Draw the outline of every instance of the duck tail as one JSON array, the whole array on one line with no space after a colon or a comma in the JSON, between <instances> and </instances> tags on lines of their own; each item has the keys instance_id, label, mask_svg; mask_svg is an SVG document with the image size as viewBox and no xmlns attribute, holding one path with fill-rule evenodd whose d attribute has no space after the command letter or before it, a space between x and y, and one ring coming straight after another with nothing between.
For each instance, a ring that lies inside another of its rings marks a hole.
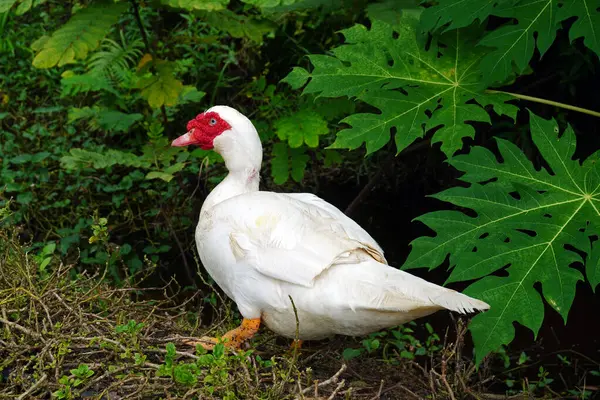
<instances>
[{"instance_id":1,"label":"duck tail","mask_svg":"<svg viewBox=\"0 0 600 400\"><path fill-rule=\"evenodd\" d=\"M450 289L446 289L439 295L430 299L435 304L447 309L464 314L479 311L487 310L491 307L486 303L482 301L468 296L459 292Z\"/></svg>"}]
</instances>

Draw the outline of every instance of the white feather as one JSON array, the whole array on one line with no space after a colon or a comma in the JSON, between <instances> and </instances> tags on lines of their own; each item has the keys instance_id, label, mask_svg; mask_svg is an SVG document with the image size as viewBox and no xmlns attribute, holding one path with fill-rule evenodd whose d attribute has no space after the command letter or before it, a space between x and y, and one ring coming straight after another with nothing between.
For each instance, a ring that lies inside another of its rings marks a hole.
<instances>
[{"instance_id":1,"label":"white feather","mask_svg":"<svg viewBox=\"0 0 600 400\"><path fill-rule=\"evenodd\" d=\"M227 107L212 108L233 127L215 139L215 149L223 155L230 173L210 194L203 205L196 233L196 242L202 262L213 278L236 303L245 318L261 318L274 332L293 338L296 330L295 316L288 296L293 297L300 321L300 338L307 339L321 338L335 334L360 335L413 320L444 308L462 313L488 309L486 303L449 289L436 285L387 265L382 249L366 231L335 207L314 195L305 193L287 194L258 191L258 173L262 152L256 130L243 115Z\"/></svg>"}]
</instances>

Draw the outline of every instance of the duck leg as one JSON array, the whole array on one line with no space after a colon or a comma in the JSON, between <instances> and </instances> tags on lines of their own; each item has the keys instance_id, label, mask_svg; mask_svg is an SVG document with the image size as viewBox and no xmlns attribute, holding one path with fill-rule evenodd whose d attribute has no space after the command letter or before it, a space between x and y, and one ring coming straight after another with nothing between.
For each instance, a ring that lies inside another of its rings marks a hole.
<instances>
[{"instance_id":1,"label":"duck leg","mask_svg":"<svg viewBox=\"0 0 600 400\"><path fill-rule=\"evenodd\" d=\"M221 341L225 347L233 349L239 349L242 344L254 336L259 329L261 321L260 317L255 319L243 319L243 320L240 326L224 334ZM187 340L182 343L193 346L198 345L207 350L213 350L215 346L220 341L216 338L206 336L196 340Z\"/></svg>"},{"instance_id":2,"label":"duck leg","mask_svg":"<svg viewBox=\"0 0 600 400\"><path fill-rule=\"evenodd\" d=\"M290 346L290 351L299 350L301 349L303 342L303 340L299 339L294 339L291 345Z\"/></svg>"}]
</instances>

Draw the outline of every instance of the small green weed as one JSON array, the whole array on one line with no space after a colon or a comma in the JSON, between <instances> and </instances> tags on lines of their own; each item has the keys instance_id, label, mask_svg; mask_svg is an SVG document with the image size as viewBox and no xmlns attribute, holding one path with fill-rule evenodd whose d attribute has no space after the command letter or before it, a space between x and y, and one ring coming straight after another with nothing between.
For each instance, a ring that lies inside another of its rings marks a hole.
<instances>
[{"instance_id":1,"label":"small green weed","mask_svg":"<svg viewBox=\"0 0 600 400\"><path fill-rule=\"evenodd\" d=\"M115 328L116 333L120 333L132 336L138 335L143 328L144 327L144 323L140 322L141 323L138 323L134 320L129 320L127 324L121 325L117 325Z\"/></svg>"},{"instance_id":2,"label":"small green weed","mask_svg":"<svg viewBox=\"0 0 600 400\"><path fill-rule=\"evenodd\" d=\"M58 399L70 400L79 397L74 394L74 389L79 387L79 386L87 381L95 372L86 364L80 364L77 369L70 369L71 375L69 376L63 375L58 381L61 387L61 388L52 394Z\"/></svg>"},{"instance_id":3,"label":"small green weed","mask_svg":"<svg viewBox=\"0 0 600 400\"><path fill-rule=\"evenodd\" d=\"M343 355L344 359L349 360L365 354L371 354L380 349L385 361L397 362L397 358L407 359L412 360L419 356L431 356L441 350L440 337L434 331L432 326L428 323L424 325L428 333L426 340L422 342L415 337L413 328L418 325L412 320L409 324L402 325L397 328L370 334L367 338L361 341L362 347L358 348L348 348L344 350Z\"/></svg>"}]
</instances>

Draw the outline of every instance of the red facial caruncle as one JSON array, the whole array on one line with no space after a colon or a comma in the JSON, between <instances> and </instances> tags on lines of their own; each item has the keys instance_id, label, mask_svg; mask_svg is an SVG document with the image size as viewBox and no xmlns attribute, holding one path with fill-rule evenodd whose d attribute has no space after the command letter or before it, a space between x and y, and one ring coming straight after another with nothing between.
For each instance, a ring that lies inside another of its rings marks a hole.
<instances>
[{"instance_id":1,"label":"red facial caruncle","mask_svg":"<svg viewBox=\"0 0 600 400\"><path fill-rule=\"evenodd\" d=\"M198 115L196 118L188 122L187 127L188 132L173 141L171 146L185 146L195 144L208 151L214 147L213 140L225 131L231 129L230 124L223 120L217 112L207 112Z\"/></svg>"}]
</instances>

